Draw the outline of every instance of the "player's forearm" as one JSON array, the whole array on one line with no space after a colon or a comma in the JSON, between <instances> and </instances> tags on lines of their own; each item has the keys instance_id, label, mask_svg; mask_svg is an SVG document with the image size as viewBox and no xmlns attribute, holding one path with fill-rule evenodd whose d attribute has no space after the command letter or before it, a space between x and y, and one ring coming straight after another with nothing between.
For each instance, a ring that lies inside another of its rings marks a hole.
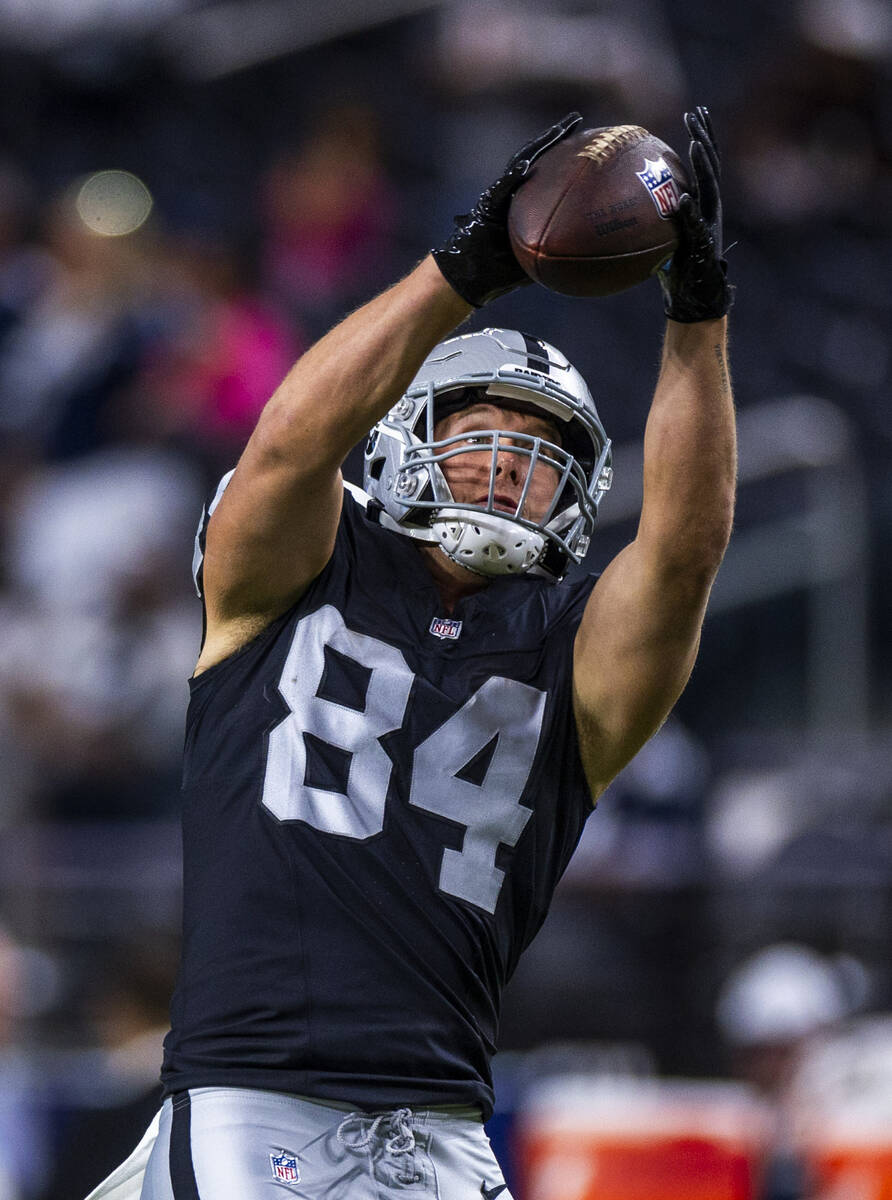
<instances>
[{"instance_id":1,"label":"player's forearm","mask_svg":"<svg viewBox=\"0 0 892 1200\"><path fill-rule=\"evenodd\" d=\"M296 455L307 471L337 467L349 450L402 394L431 348L466 318L472 308L450 288L429 255L405 278L347 317L298 360L265 408L255 436L262 439L265 448L291 458Z\"/></svg>"},{"instance_id":2,"label":"player's forearm","mask_svg":"<svg viewBox=\"0 0 892 1200\"><path fill-rule=\"evenodd\" d=\"M661 370L645 432L644 499L639 537L644 538L670 570L682 569L711 576L718 568L732 529L736 477L736 442L733 400L727 357L726 318L685 325L669 320L664 343Z\"/></svg>"}]
</instances>

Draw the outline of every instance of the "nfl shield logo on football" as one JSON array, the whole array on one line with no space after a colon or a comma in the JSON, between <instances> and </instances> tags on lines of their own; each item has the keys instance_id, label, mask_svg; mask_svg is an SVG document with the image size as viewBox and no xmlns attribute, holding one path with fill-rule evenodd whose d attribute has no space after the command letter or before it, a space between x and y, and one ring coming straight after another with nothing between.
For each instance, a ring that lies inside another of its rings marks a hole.
<instances>
[{"instance_id":1,"label":"nfl shield logo on football","mask_svg":"<svg viewBox=\"0 0 892 1200\"><path fill-rule=\"evenodd\" d=\"M670 168L661 155L657 160L653 161L646 158L644 170L635 174L648 190L661 218L669 218L678 208L680 193Z\"/></svg>"},{"instance_id":2,"label":"nfl shield logo on football","mask_svg":"<svg viewBox=\"0 0 892 1200\"><path fill-rule=\"evenodd\" d=\"M283 1150L278 1155L271 1153L269 1157L271 1162L273 1177L276 1181L288 1184L300 1182L300 1174L296 1157Z\"/></svg>"},{"instance_id":3,"label":"nfl shield logo on football","mask_svg":"<svg viewBox=\"0 0 892 1200\"><path fill-rule=\"evenodd\" d=\"M440 617L434 617L429 628L429 632L438 638L456 640L460 635L463 621Z\"/></svg>"}]
</instances>

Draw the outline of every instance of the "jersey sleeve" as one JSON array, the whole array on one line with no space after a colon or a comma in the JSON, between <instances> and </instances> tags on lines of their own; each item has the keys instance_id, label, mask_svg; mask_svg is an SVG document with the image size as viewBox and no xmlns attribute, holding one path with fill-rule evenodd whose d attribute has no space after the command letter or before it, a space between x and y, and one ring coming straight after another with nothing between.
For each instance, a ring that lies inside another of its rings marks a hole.
<instances>
[{"instance_id":1,"label":"jersey sleeve","mask_svg":"<svg viewBox=\"0 0 892 1200\"><path fill-rule=\"evenodd\" d=\"M192 576L197 595L203 600L203 572L206 543L207 528L210 520L234 474L234 467L224 475L217 486L213 497L203 508L196 532L194 543L192 566Z\"/></svg>"},{"instance_id":2,"label":"jersey sleeve","mask_svg":"<svg viewBox=\"0 0 892 1200\"><path fill-rule=\"evenodd\" d=\"M197 595L203 600L203 572L207 531L210 520L234 474L236 468L232 468L221 478L210 501L203 507L194 539L192 567L192 576ZM355 530L357 521L364 518L364 511L370 498L359 487L344 481L344 505L336 539L336 551L340 542L340 550L352 553L355 549L356 537Z\"/></svg>"}]
</instances>

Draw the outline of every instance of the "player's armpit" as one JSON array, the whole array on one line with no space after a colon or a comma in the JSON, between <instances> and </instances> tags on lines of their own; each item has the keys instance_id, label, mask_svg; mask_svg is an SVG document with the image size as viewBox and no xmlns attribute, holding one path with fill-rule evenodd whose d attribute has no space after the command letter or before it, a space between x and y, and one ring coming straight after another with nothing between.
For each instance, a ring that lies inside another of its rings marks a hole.
<instances>
[{"instance_id":1,"label":"player's armpit","mask_svg":"<svg viewBox=\"0 0 892 1200\"><path fill-rule=\"evenodd\" d=\"M610 563L589 598L574 645L574 709L583 763L594 800L663 723L686 685L696 658L707 599L720 559L704 555L701 563L658 562L635 541Z\"/></svg>"}]
</instances>

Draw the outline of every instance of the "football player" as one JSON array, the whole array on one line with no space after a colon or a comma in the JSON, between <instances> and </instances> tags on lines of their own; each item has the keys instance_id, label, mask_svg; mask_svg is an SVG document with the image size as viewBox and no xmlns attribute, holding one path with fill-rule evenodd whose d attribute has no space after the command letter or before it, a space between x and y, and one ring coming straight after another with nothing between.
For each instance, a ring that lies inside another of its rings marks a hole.
<instances>
[{"instance_id":1,"label":"football player","mask_svg":"<svg viewBox=\"0 0 892 1200\"><path fill-rule=\"evenodd\" d=\"M679 210L680 245L661 278L668 319L661 368L645 432L644 499L637 535L598 578L568 569L584 557L611 473L609 442L585 382L560 351L532 336L498 328L449 337L472 311L525 282L505 232L509 200L537 157L578 124L574 113L520 150L446 241L403 280L350 316L301 358L268 403L236 468L222 483L200 526L194 561L207 627L191 688L183 789L185 883L183 957L162 1070L166 1096L159 1120L134 1159L94 1194L160 1200L259 1200L286 1195L370 1200L405 1192L432 1200L509 1197L482 1127L494 1104L489 1064L496 1042L501 989L538 928L598 795L665 719L691 672L709 591L730 534L735 480L735 437L724 324L731 297L722 254L719 160L705 108L686 114L694 188ZM367 436L364 491L344 485L338 466L357 440Z\"/></svg>"}]
</instances>

